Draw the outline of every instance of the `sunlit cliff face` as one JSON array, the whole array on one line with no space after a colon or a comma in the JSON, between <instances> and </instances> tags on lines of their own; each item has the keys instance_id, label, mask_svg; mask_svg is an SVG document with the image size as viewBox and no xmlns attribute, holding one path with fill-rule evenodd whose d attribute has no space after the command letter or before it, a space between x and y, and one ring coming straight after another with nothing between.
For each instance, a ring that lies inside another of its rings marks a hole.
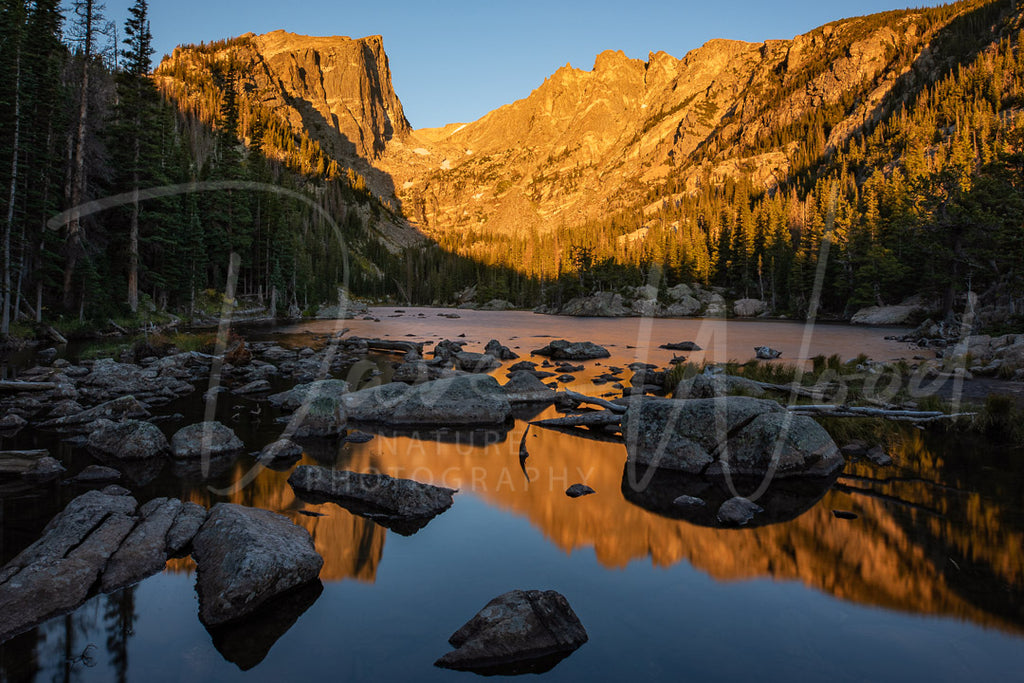
<instances>
[{"instance_id":1,"label":"sunlit cliff face","mask_svg":"<svg viewBox=\"0 0 1024 683\"><path fill-rule=\"evenodd\" d=\"M621 444L589 440L532 427L524 442L530 456L520 463L519 448L526 424L519 423L509 433L485 432L444 442L406 436L380 437L364 445L319 449L303 462L368 472L373 471L461 489L455 500L468 495L526 519L565 552L592 547L600 564L611 570L648 557L654 565L666 567L684 561L723 582L766 577L803 584L855 602L923 614L952 616L1013 631L1024 631L1024 617L1017 608L1024 581L1024 530L971 485L979 483L969 472L961 490L954 469L953 486L930 474L951 466L928 448L918 432L909 432L889 448L900 470L889 475L865 464L850 463L835 489L808 499L806 513L797 508L783 516L799 515L789 521L741 530L716 529L660 513L655 498L664 498L665 491L633 490L625 468L625 449ZM322 579L373 581L385 549L386 530L333 504L307 505L286 485L287 474L264 470L250 486L230 495L229 501L282 512L309 531L325 561ZM573 483L586 483L598 493L575 501L563 493ZM832 509L855 512L859 519L850 521L834 518ZM191 497L206 506L218 502L203 490ZM173 570L190 570L190 560L173 561ZM986 598L1002 590L1008 600ZM300 509L327 515L307 517ZM239 463L235 476L243 477L245 468Z\"/></svg>"}]
</instances>

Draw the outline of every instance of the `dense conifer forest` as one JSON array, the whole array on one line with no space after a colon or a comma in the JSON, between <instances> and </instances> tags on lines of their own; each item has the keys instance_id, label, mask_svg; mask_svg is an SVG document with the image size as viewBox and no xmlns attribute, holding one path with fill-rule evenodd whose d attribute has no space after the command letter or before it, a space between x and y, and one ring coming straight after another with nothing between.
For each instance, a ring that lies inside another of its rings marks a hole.
<instances>
[{"instance_id":1,"label":"dense conifer forest","mask_svg":"<svg viewBox=\"0 0 1024 683\"><path fill-rule=\"evenodd\" d=\"M411 303L451 303L463 288L476 285L478 301L501 298L526 307L604 288L697 281L768 301L775 312L806 315L820 259L826 258L821 313L846 317L857 308L924 293L950 312L967 291L1019 300L1024 294L1024 28L1019 7L1006 1L959 3L922 11L934 22L946 24L932 49L952 59L956 67L900 86L887 116L866 126L840 147L829 146L829 134L865 94L854 88L840 107L820 107L738 151L748 154L795 145L793 172L769 193L744 176L717 183L706 177L695 192L684 192L683 169L646 189L646 204L582 226L505 233L430 230L424 242L401 250L380 237L380 223L401 221L403 207L370 191L362 175L332 159L310 135L297 132L246 89L237 64L219 57L248 38L190 47L193 67L155 79L147 1L137 0L126 18L107 18L99 1L75 0L64 11L57 0L0 0L0 219L3 225L3 333L44 321L70 328L115 320L145 320L165 314L188 315L226 295L283 313L307 310L334 297L341 284L357 295ZM717 159L743 145L725 126L698 150L693 163ZM762 94L765 110L784 100L787 90ZM892 64L910 63L895 46Z\"/></svg>"}]
</instances>

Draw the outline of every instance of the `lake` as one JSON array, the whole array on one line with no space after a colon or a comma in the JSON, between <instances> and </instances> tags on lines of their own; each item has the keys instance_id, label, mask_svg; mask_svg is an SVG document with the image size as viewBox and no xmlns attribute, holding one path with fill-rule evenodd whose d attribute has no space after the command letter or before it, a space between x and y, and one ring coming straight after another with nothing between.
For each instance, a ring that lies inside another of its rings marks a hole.
<instances>
[{"instance_id":1,"label":"lake","mask_svg":"<svg viewBox=\"0 0 1024 683\"><path fill-rule=\"evenodd\" d=\"M164 572L116 594L98 596L70 615L57 618L0 646L0 680L159 680L163 681L366 680L468 680L475 675L438 669L432 662L450 649L447 638L494 597L513 589L554 589L565 595L589 633L590 641L543 676L545 680L847 680L970 680L1004 678L1024 669L1024 460L1021 452L907 426L888 445L895 465L881 469L866 461L849 461L837 483L785 521L746 529L719 529L676 518L660 504L664 491L634 489L625 475L625 446L532 427L526 439L530 457L521 465L518 451L529 419L560 415L549 408L521 414L509 430L380 435L366 444L309 443L301 463L386 473L460 489L453 506L412 536L399 535L333 504L305 504L286 483L288 472L260 468L250 455L216 468L208 476L167 463L160 472L125 473L139 502L168 495L210 506L224 500L277 511L308 530L324 560L321 591L301 595L277 618L209 633L199 621L192 560L171 560ZM429 342L464 337L470 351L496 338L524 357L554 338L592 341L608 348L613 358L588 362L565 387L598 396L615 390L589 381L612 366L639 361L665 366L678 353L656 348L666 342L695 341L707 351L685 354L692 361L750 360L755 345L781 349L784 362L804 363L817 354L893 360L921 353L883 338L900 331L832 325L805 326L795 322L556 318L521 312L484 312L374 308L375 320L306 322L277 330L246 330L246 338L317 347L343 326L353 335ZM0 557L4 563L34 540L51 517L85 488L55 486L1 498ZM255 452L281 434L275 409L227 394L216 411ZM57 442L52 435L27 430L0 448L49 447L73 473L95 462L87 451ZM183 418L160 424L167 433L203 418L198 392L158 410ZM597 494L573 500L564 493L574 482L590 485ZM374 357L385 379L395 356ZM855 513L857 519L838 519L833 510Z\"/></svg>"}]
</instances>

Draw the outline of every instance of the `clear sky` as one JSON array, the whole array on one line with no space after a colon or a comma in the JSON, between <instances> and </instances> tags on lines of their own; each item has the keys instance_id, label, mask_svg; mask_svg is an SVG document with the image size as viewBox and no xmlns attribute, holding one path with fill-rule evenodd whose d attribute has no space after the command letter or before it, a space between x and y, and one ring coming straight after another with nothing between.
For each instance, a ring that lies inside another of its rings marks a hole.
<instances>
[{"instance_id":1,"label":"clear sky","mask_svg":"<svg viewBox=\"0 0 1024 683\"><path fill-rule=\"evenodd\" d=\"M275 0L149 0L157 61L177 45L282 29L301 34L361 36L381 34L389 57L395 88L412 125L417 128L471 121L502 105L527 95L566 62L589 71L597 54L606 49L621 49L630 57L646 59L650 52L664 51L677 57L715 37L759 42L768 39L787 39L835 19L906 7L905 0L730 0L592 0L585 2L550 0L383 0ZM133 0L107 0L107 17L121 25ZM934 0L918 1L911 6L942 4Z\"/></svg>"}]
</instances>

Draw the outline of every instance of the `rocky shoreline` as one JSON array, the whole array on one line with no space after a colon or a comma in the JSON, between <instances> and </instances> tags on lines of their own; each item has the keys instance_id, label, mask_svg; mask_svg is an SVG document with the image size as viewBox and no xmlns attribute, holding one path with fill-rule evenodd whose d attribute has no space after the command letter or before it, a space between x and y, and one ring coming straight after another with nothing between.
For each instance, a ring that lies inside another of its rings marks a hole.
<instances>
[{"instance_id":1,"label":"rocky shoreline","mask_svg":"<svg viewBox=\"0 0 1024 683\"><path fill-rule=\"evenodd\" d=\"M611 401L562 389L563 384L612 354L590 341L552 340L525 360L497 339L478 352L466 351L463 340L441 340L429 352L423 343L349 336L344 331L325 338L322 348L287 348L276 343L238 341L220 356L166 349L164 355L74 363L42 353L38 364L1 386L5 436L27 429L51 433L92 453L99 462L87 479L100 485L124 475L131 486L144 486L167 461L181 477L195 469L225 471L247 448L229 426L209 419L166 433L160 428L160 407L218 382L201 396L207 402L226 394L280 409L279 438L258 454L258 463L292 473L288 481L302 500L331 502L406 536L417 532L457 501L455 490L410 480L304 465L292 470L308 444L371 440L376 435L423 429L508 431L516 415L553 405L562 417L532 422L584 438L610 439L625 444L623 494L634 503L661 514L721 528L755 526L788 519L813 505L832 485L848 457L867 458L869 449L837 444L813 418L768 398L825 394L833 389L773 384L730 375L713 365L697 376L676 376L674 368L635 363L626 368L603 365L592 383L616 388ZM140 501L121 486L105 486L77 497L44 528L42 536L0 570L0 642L78 606L94 594L111 592L160 571L169 558L190 554L196 562L201 621L211 630L264 613L281 596L298 590L311 595L323 562L306 531L276 513L224 503L207 509L171 497ZM479 636L452 638L457 650L437 661L439 666L477 670L548 666L587 640L574 616L556 619L554 632L546 626L510 650L502 622L469 629ZM63 479L63 465L45 451L0 452L0 477L30 488ZM781 489L756 501L714 493L733 477L779 479ZM563 600L535 592L497 599L511 621L522 618L524 604L553 604L563 611ZM367 357L390 354L393 380L383 384ZM596 493L581 482L565 492L573 499ZM691 342L667 342L664 347L685 352L700 348ZM625 485L628 477L649 481L641 491ZM530 457L524 435L520 460ZM490 373L503 370L504 383Z\"/></svg>"}]
</instances>

